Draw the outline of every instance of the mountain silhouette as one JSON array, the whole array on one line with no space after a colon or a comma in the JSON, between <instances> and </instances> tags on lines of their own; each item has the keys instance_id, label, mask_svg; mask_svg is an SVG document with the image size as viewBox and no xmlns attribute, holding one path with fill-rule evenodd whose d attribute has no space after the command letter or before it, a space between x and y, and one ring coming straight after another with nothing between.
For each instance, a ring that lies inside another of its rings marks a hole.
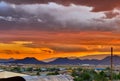
<instances>
[{"instance_id":1,"label":"mountain silhouette","mask_svg":"<svg viewBox=\"0 0 120 81\"><path fill-rule=\"evenodd\" d=\"M67 58L58 58L50 62L45 62L35 59L37 58L27 57L23 59L20 59L6 62L1 62L4 63L15 63L20 64L18 63L23 64L54 64L52 65L57 64L55 65L59 64L57 65L62 64L64 65L65 63L66 65L69 64L75 65L82 64L86 64L97 65L101 64L99 65L109 65L110 63L111 58L112 57L109 56L105 57L105 58L101 60L93 59L89 60L91 59L86 59L82 60L78 58L73 59ZM114 55L113 57L113 61L114 65L120 65L120 56Z\"/></svg>"},{"instance_id":2,"label":"mountain silhouette","mask_svg":"<svg viewBox=\"0 0 120 81\"><path fill-rule=\"evenodd\" d=\"M59 58L55 60L48 63L49 64L78 64L82 61L79 59L73 59L63 58Z\"/></svg>"},{"instance_id":3,"label":"mountain silhouette","mask_svg":"<svg viewBox=\"0 0 120 81\"><path fill-rule=\"evenodd\" d=\"M102 65L109 65L110 64L111 56L109 56L105 57L105 58L101 60L93 59L89 60L91 59L83 59L85 60L75 59L63 58L59 58L51 62L48 63L51 64L86 64L99 65L99 64ZM114 65L120 65L120 56L115 55L114 57L113 55L113 61Z\"/></svg>"},{"instance_id":4,"label":"mountain silhouette","mask_svg":"<svg viewBox=\"0 0 120 81\"><path fill-rule=\"evenodd\" d=\"M16 61L15 60L14 58L9 58L11 59L0 59L0 63L8 62L12 61Z\"/></svg>"},{"instance_id":5,"label":"mountain silhouette","mask_svg":"<svg viewBox=\"0 0 120 81\"><path fill-rule=\"evenodd\" d=\"M99 64L108 65L110 64L111 56L109 56L105 58L100 61ZM120 65L120 56L114 55L113 57L113 61L114 65Z\"/></svg>"},{"instance_id":6,"label":"mountain silhouette","mask_svg":"<svg viewBox=\"0 0 120 81\"><path fill-rule=\"evenodd\" d=\"M45 64L45 62L40 61L35 58L31 57L33 58L29 57L26 57L26 58L13 61L9 62L10 63L15 63L28 64Z\"/></svg>"}]
</instances>

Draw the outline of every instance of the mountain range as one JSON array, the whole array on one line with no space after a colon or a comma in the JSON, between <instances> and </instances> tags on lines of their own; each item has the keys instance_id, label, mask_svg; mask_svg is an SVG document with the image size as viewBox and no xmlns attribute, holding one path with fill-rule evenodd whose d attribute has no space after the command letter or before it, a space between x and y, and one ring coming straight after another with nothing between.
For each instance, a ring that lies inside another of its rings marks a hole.
<instances>
[{"instance_id":1,"label":"mountain range","mask_svg":"<svg viewBox=\"0 0 120 81\"><path fill-rule=\"evenodd\" d=\"M79 57L66 57L69 59L79 59L83 60L87 59L91 60L94 59L101 60L110 55L108 54L100 54L96 55L90 55ZM44 62L48 62L53 61L56 59L59 59L57 58L51 58L43 60Z\"/></svg>"},{"instance_id":2,"label":"mountain range","mask_svg":"<svg viewBox=\"0 0 120 81\"><path fill-rule=\"evenodd\" d=\"M7 63L11 63L22 64L45 64L45 62L40 61L35 58L31 57L27 57L23 59L13 60L15 61L10 61Z\"/></svg>"},{"instance_id":3,"label":"mountain range","mask_svg":"<svg viewBox=\"0 0 120 81\"><path fill-rule=\"evenodd\" d=\"M64 64L62 65L67 64L77 65L80 64L85 64L98 65L98 64L103 65L109 65L110 63L110 61L111 57L109 56L106 57L100 60L96 59L82 59L76 58L72 59L68 58L58 58L52 61L48 62L46 62L40 61L35 58L31 57L27 57L23 59L9 59L5 60L5 58L3 62L3 60L0 60L0 63L8 63L23 64L57 64L55 65L59 64L57 65L62 64L60 65ZM120 56L115 55L114 57L113 55L113 61L115 65L120 65Z\"/></svg>"}]
</instances>

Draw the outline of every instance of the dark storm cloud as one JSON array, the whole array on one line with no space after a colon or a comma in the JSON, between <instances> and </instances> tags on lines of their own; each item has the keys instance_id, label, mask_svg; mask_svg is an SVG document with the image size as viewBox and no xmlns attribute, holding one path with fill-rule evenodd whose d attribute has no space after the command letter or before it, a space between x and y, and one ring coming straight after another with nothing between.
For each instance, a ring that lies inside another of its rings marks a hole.
<instances>
[{"instance_id":1,"label":"dark storm cloud","mask_svg":"<svg viewBox=\"0 0 120 81\"><path fill-rule=\"evenodd\" d=\"M119 16L120 12L117 12L117 16L113 17L109 19L107 16L107 14L111 11L101 12L93 12L91 11L95 8L92 7L79 5L71 4L68 6L64 6L66 5L59 4L52 2L45 4L19 4L8 3L3 1L1 2L0 3L0 27L1 31L3 29L7 30L14 29L25 29L32 30L57 31L92 31L90 30L97 31L104 31L119 30L118 23L119 25ZM120 10L118 9L117 9L118 11ZM116 13L116 11L113 12Z\"/></svg>"},{"instance_id":2,"label":"dark storm cloud","mask_svg":"<svg viewBox=\"0 0 120 81\"><path fill-rule=\"evenodd\" d=\"M101 0L103 1L99 0L0 0L0 1L4 1L17 4L28 4L39 3L43 3L54 2L66 5L68 5L72 3L82 5L93 6L94 7L94 11L106 11L114 9L115 7L119 7L120 1L120 0Z\"/></svg>"}]
</instances>

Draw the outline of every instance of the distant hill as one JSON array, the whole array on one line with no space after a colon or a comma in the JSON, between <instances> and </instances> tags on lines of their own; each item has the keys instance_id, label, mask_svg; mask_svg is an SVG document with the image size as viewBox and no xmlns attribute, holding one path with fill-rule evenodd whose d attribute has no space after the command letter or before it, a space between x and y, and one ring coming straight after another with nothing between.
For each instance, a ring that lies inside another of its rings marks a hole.
<instances>
[{"instance_id":1,"label":"distant hill","mask_svg":"<svg viewBox=\"0 0 120 81\"><path fill-rule=\"evenodd\" d=\"M11 60L7 61L9 60L5 61L0 62L2 63L15 63L20 64L18 63L25 64L54 64L52 65L56 64L60 65L58 64L64 64L62 65L67 64L71 64L75 65L82 64L86 64L99 65L97 64L104 65L109 65L110 64L110 60L111 58L112 57L108 56L106 57L105 58L101 60L95 59L82 59L76 58L72 59L68 58L58 58L50 62L46 62L40 61L35 58L31 58L29 57L22 59L14 60L14 59L10 61ZM120 65L120 56L115 55L114 57L113 55L113 61L115 65Z\"/></svg>"},{"instance_id":2,"label":"distant hill","mask_svg":"<svg viewBox=\"0 0 120 81\"><path fill-rule=\"evenodd\" d=\"M97 64L99 60L93 60L95 59L91 60L85 59L86 60L75 59L63 58L59 58L53 61L49 62L49 64L72 64L76 65L77 64Z\"/></svg>"},{"instance_id":3,"label":"distant hill","mask_svg":"<svg viewBox=\"0 0 120 81\"><path fill-rule=\"evenodd\" d=\"M48 63L51 64L90 64L99 65L97 64L105 65L109 65L110 64L110 60L111 58L112 57L109 56L105 57L105 58L101 60L93 59L89 60L91 59L85 59L83 60L79 59L75 59L63 58L59 58L51 62ZM113 61L115 65L120 65L120 56L115 55L114 57L113 55Z\"/></svg>"},{"instance_id":4,"label":"distant hill","mask_svg":"<svg viewBox=\"0 0 120 81\"><path fill-rule=\"evenodd\" d=\"M110 62L111 57L109 56L105 58L100 61L99 64L107 65L111 63ZM116 65L120 65L120 56L115 55L114 57L113 55L113 63Z\"/></svg>"},{"instance_id":5,"label":"distant hill","mask_svg":"<svg viewBox=\"0 0 120 81\"><path fill-rule=\"evenodd\" d=\"M40 61L35 58L26 57L26 58L13 61L9 62L10 63L15 63L28 64L45 64L45 62Z\"/></svg>"},{"instance_id":6,"label":"distant hill","mask_svg":"<svg viewBox=\"0 0 120 81\"><path fill-rule=\"evenodd\" d=\"M82 61L79 59L74 59L62 58L58 58L55 60L47 63L50 64L78 64Z\"/></svg>"},{"instance_id":7,"label":"distant hill","mask_svg":"<svg viewBox=\"0 0 120 81\"><path fill-rule=\"evenodd\" d=\"M0 59L0 63L6 62L15 61L15 59L13 58L9 58L11 59Z\"/></svg>"},{"instance_id":8,"label":"distant hill","mask_svg":"<svg viewBox=\"0 0 120 81\"><path fill-rule=\"evenodd\" d=\"M87 59L92 60L94 59L101 60L110 55L106 54L100 54L98 55L90 55L79 57L67 57L65 58L72 59L79 59L83 60ZM50 62L55 60L59 58L60 57L56 58L58 57L54 58L51 58L43 60L45 62Z\"/></svg>"},{"instance_id":9,"label":"distant hill","mask_svg":"<svg viewBox=\"0 0 120 81\"><path fill-rule=\"evenodd\" d=\"M89 55L81 57L79 58L82 59L96 59L101 60L110 55L108 54L100 54L96 55Z\"/></svg>"}]
</instances>

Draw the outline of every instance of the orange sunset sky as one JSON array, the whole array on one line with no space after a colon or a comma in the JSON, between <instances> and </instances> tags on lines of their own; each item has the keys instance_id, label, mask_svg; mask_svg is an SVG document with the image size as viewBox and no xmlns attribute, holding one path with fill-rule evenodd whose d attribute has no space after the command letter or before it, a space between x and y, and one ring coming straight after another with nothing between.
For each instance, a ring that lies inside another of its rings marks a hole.
<instances>
[{"instance_id":1,"label":"orange sunset sky","mask_svg":"<svg viewBox=\"0 0 120 81\"><path fill-rule=\"evenodd\" d=\"M114 49L114 54L120 54L120 1L118 0L102 0L104 1L98 0L64 0L66 1L60 0L62 1L55 0L51 1L47 0L14 0L0 0L0 58L12 58L19 59L27 57L34 57L40 60L59 57L78 57L90 55L99 55L110 54L110 48L113 47Z\"/></svg>"}]
</instances>

